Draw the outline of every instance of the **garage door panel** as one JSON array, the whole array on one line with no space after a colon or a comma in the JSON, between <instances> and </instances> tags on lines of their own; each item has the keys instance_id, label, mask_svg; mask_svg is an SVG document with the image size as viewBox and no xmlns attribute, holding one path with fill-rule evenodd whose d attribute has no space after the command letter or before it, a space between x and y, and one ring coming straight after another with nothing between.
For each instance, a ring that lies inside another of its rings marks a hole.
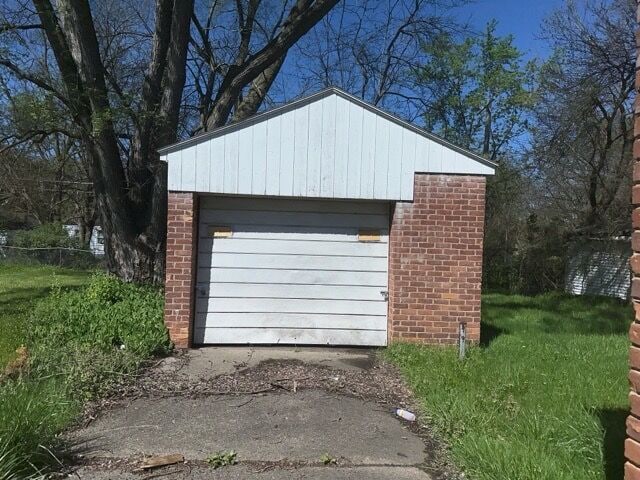
<instances>
[{"instance_id":1,"label":"garage door panel","mask_svg":"<svg viewBox=\"0 0 640 480\"><path fill-rule=\"evenodd\" d=\"M281 240L295 240L308 241L308 240L329 242L340 241L347 241L356 242L359 228L347 227L334 228L326 227L300 227L281 225L265 225L261 226L253 225L240 225L234 224L232 235L233 239L243 238ZM380 235L380 239L379 243L388 243L388 228L379 229ZM205 228L200 234L201 241L212 239Z\"/></svg>"},{"instance_id":2,"label":"garage door panel","mask_svg":"<svg viewBox=\"0 0 640 480\"><path fill-rule=\"evenodd\" d=\"M229 267L259 269L301 269L324 270L359 271L368 271L387 272L387 258L379 258L332 256L279 255L253 254L218 253L214 255L210 254L200 254L201 265L210 265L214 267Z\"/></svg>"},{"instance_id":3,"label":"garage door panel","mask_svg":"<svg viewBox=\"0 0 640 480\"><path fill-rule=\"evenodd\" d=\"M347 329L343 330L293 329L272 329L250 328L243 329L209 328L195 328L194 333L194 342L202 344L297 344L320 345L381 346L386 345L387 335L385 331Z\"/></svg>"},{"instance_id":4,"label":"garage door panel","mask_svg":"<svg viewBox=\"0 0 640 480\"><path fill-rule=\"evenodd\" d=\"M386 345L387 304L382 294L386 291L388 259L388 203L344 202L226 198L205 198L201 203L199 230L197 288L194 325L196 343L277 343L353 345ZM377 229L380 241L360 242L358 236L360 229ZM224 227L229 236L212 236L220 230L215 227Z\"/></svg>"},{"instance_id":5,"label":"garage door panel","mask_svg":"<svg viewBox=\"0 0 640 480\"><path fill-rule=\"evenodd\" d=\"M232 283L214 283L199 287L205 295L211 298L293 298L326 299L339 300L343 299L360 300L383 301L380 287L370 286L343 286L311 284L287 284L253 283L238 284Z\"/></svg>"},{"instance_id":6,"label":"garage door panel","mask_svg":"<svg viewBox=\"0 0 640 480\"><path fill-rule=\"evenodd\" d=\"M197 283L203 284L223 282L228 283L259 283L288 284L293 283L305 285L321 284L326 285L340 285L373 286L381 288L387 287L387 272L365 272L330 270L321 271L301 269L281 269L274 273L271 269L223 268L199 268Z\"/></svg>"},{"instance_id":7,"label":"garage door panel","mask_svg":"<svg viewBox=\"0 0 640 480\"><path fill-rule=\"evenodd\" d=\"M375 242L366 243L354 241L347 242L306 241L292 240L232 238L211 238L203 240L199 248L199 252L203 253L216 252L225 253L254 254L305 255L324 256L373 257L386 258L388 248L386 244Z\"/></svg>"},{"instance_id":8,"label":"garage door panel","mask_svg":"<svg viewBox=\"0 0 640 480\"><path fill-rule=\"evenodd\" d=\"M275 225L309 227L318 226L316 227L384 228L388 227L388 216L379 214L350 214L281 212L259 211L203 210L201 214L201 222L208 224L260 225Z\"/></svg>"},{"instance_id":9,"label":"garage door panel","mask_svg":"<svg viewBox=\"0 0 640 480\"><path fill-rule=\"evenodd\" d=\"M333 329L349 329L386 331L386 319L384 315L379 316L365 315L329 315L325 313L321 314L267 313L218 313L207 318L202 314L197 314L196 323L203 326L206 320L207 328L285 328L296 329L305 328L326 329L328 321Z\"/></svg>"},{"instance_id":10,"label":"garage door panel","mask_svg":"<svg viewBox=\"0 0 640 480\"><path fill-rule=\"evenodd\" d=\"M387 215L389 210L389 205L385 202L348 202L329 200L293 201L289 199L264 198L259 200L259 211L292 212L337 213L372 214ZM224 197L206 196L201 198L201 208L211 210L256 210L256 198L252 197Z\"/></svg>"},{"instance_id":11,"label":"garage door panel","mask_svg":"<svg viewBox=\"0 0 640 480\"><path fill-rule=\"evenodd\" d=\"M266 298L197 298L196 303L196 313L202 313L207 312L211 313L226 312L284 313L345 314L385 315L387 310L386 302L379 301L338 300L299 298L301 299Z\"/></svg>"}]
</instances>

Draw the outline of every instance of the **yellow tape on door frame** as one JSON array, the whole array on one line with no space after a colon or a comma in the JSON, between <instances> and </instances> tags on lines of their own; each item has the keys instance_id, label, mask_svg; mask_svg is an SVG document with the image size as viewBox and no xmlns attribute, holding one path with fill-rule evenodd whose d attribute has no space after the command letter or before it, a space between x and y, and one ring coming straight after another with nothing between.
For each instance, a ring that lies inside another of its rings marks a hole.
<instances>
[{"instance_id":1,"label":"yellow tape on door frame","mask_svg":"<svg viewBox=\"0 0 640 480\"><path fill-rule=\"evenodd\" d=\"M208 226L208 236L216 238L227 238L232 236L232 231L231 227L225 226Z\"/></svg>"},{"instance_id":2,"label":"yellow tape on door frame","mask_svg":"<svg viewBox=\"0 0 640 480\"><path fill-rule=\"evenodd\" d=\"M360 229L358 233L358 240L362 242L376 242L380 241L381 234L379 230L366 229Z\"/></svg>"}]
</instances>

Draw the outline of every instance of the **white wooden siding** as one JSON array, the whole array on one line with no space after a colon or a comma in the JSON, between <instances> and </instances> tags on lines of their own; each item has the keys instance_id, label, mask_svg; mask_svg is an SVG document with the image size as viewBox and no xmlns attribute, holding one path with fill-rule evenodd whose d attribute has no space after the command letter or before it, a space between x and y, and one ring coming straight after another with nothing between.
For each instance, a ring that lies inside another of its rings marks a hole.
<instances>
[{"instance_id":1,"label":"white wooden siding","mask_svg":"<svg viewBox=\"0 0 640 480\"><path fill-rule=\"evenodd\" d=\"M620 298L625 300L629 298L631 286L631 274L629 259L632 253L630 241L626 240L591 240L575 242L569 248L565 282L565 288L567 292L578 295L600 295Z\"/></svg>"},{"instance_id":2,"label":"white wooden siding","mask_svg":"<svg viewBox=\"0 0 640 480\"><path fill-rule=\"evenodd\" d=\"M162 158L169 163L168 190L226 194L284 196L338 199L413 200L413 177L415 172L491 175L495 171L492 165L369 106L343 92L334 89L299 101L248 120L161 150Z\"/></svg>"},{"instance_id":3,"label":"white wooden siding","mask_svg":"<svg viewBox=\"0 0 640 480\"><path fill-rule=\"evenodd\" d=\"M354 345L386 345L387 304L381 292L387 291L389 205L385 202L351 202L217 197L207 195L201 199L198 247L198 262L194 338L197 343L266 343ZM359 229L378 229L381 235L379 242L359 242L358 235ZM231 227L232 235L226 238L210 236L210 227Z\"/></svg>"},{"instance_id":4,"label":"white wooden siding","mask_svg":"<svg viewBox=\"0 0 640 480\"><path fill-rule=\"evenodd\" d=\"M281 344L283 338L295 339L294 343L298 345L310 345L317 344L317 329L295 329L287 327L283 329L243 328L240 338L237 329L207 329L203 331L198 329L193 333L196 337L201 339L201 343L208 344L214 343L219 344L238 344L241 337L243 343L254 344ZM380 332L372 330L337 329L323 331L323 343L329 345L351 345L374 346L379 345L382 337Z\"/></svg>"}]
</instances>

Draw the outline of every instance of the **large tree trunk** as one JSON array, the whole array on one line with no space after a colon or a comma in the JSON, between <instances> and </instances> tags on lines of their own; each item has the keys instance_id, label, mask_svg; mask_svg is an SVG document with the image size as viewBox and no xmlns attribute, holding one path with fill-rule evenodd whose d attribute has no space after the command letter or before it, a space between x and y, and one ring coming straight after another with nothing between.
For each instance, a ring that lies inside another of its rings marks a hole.
<instances>
[{"instance_id":1,"label":"large tree trunk","mask_svg":"<svg viewBox=\"0 0 640 480\"><path fill-rule=\"evenodd\" d=\"M490 146L492 131L492 114L491 109L492 107L490 103L486 108L484 121L483 142L482 155L488 158L490 155Z\"/></svg>"},{"instance_id":2,"label":"large tree trunk","mask_svg":"<svg viewBox=\"0 0 640 480\"><path fill-rule=\"evenodd\" d=\"M107 264L110 271L126 281L145 282L159 282L163 280L166 227L166 166L160 162L157 152L159 146L176 140L179 107L184 84L190 19L193 12L193 0L158 0L153 53L143 86L141 115L137 122L128 163L124 161L112 120L113 116L105 80L106 71L102 61L89 3L84 0L59 0L57 13L48 0L34 0L63 78L75 119L81 128L84 143L88 150L88 168L95 192L97 206L104 235Z\"/></svg>"},{"instance_id":3,"label":"large tree trunk","mask_svg":"<svg viewBox=\"0 0 640 480\"><path fill-rule=\"evenodd\" d=\"M164 278L166 235L167 196L166 181L166 167L160 164L158 173L153 177L153 187L150 202L152 206L151 212L143 211L139 212L145 217L138 217L129 222L123 219L119 212L109 210L109 202L104 202L101 209L103 222L102 226L105 233L105 249L109 271L117 275L126 281L162 283Z\"/></svg>"},{"instance_id":4,"label":"large tree trunk","mask_svg":"<svg viewBox=\"0 0 640 480\"><path fill-rule=\"evenodd\" d=\"M118 117L112 110L106 79L111 77L103 64L89 1L85 0L58 0L54 9L50 0L33 0L43 28L61 74L67 97L65 101L81 131L83 143L87 146L88 170L95 192L96 203L105 240L105 252L109 270L126 281L159 283L163 281L167 207L166 166L158 159L157 148L176 140L181 100L186 78L187 49L190 36L190 24L194 9L193 0L156 0L156 13L151 57L142 85L138 112L132 115L132 136L128 157L124 160L113 119ZM249 55L250 30L243 32L238 63L230 68L216 96L215 104L207 123L211 128L227 122L235 104L238 108L237 117L243 117L256 112L279 70L288 49L335 5L338 0L297 0L278 34L254 55ZM244 102L237 104L242 90L254 81ZM259 1L252 1L253 9L247 20L252 25Z\"/></svg>"}]
</instances>

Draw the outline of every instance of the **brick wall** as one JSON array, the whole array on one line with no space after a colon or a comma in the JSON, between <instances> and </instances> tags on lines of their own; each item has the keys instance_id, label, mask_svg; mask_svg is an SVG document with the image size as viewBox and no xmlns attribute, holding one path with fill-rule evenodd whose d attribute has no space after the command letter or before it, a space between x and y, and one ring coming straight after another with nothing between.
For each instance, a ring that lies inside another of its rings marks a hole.
<instances>
[{"instance_id":1,"label":"brick wall","mask_svg":"<svg viewBox=\"0 0 640 480\"><path fill-rule=\"evenodd\" d=\"M194 296L194 281L197 244L196 194L188 192L168 192L167 241L165 291L165 304L164 317L171 339L178 348L188 348L191 344L192 336L191 327Z\"/></svg>"},{"instance_id":2,"label":"brick wall","mask_svg":"<svg viewBox=\"0 0 640 480\"><path fill-rule=\"evenodd\" d=\"M632 202L633 206L632 221L633 228L632 241L633 254L631 260L631 266L633 274L631 294L635 313L635 318L630 329L630 337L631 343L629 359L630 369L629 375L630 385L629 401L630 405L630 414L627 419L627 438L625 442L625 456L627 460L625 467L625 480L640 480L640 95L636 95L635 108L635 136L633 148L634 163L633 170L633 177ZM638 58L636 72L636 90L640 91L640 60ZM640 29L636 35L637 49L640 53ZM638 17L640 20L640 3L638 9Z\"/></svg>"},{"instance_id":3,"label":"brick wall","mask_svg":"<svg viewBox=\"0 0 640 480\"><path fill-rule=\"evenodd\" d=\"M389 312L388 327L389 339L435 344L452 344L457 342L459 322L467 322L467 339L477 343L480 337L480 305L485 195L485 177L474 176L415 174L414 183L414 202L397 202L394 209L390 234L389 265Z\"/></svg>"}]
</instances>

